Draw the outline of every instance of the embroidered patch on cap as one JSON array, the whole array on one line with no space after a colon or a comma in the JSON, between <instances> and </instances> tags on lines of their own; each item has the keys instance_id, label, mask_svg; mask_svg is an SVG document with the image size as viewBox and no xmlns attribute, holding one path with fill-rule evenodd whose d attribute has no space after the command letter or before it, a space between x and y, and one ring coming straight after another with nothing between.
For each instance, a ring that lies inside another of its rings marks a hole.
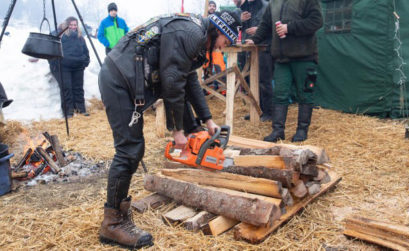
<instances>
[{"instance_id":1,"label":"embroidered patch on cap","mask_svg":"<svg viewBox=\"0 0 409 251\"><path fill-rule=\"evenodd\" d=\"M209 15L209 19L223 34L227 36L232 43L235 43L239 35L228 26L232 24L235 22L235 19L230 15L226 12L225 12L221 14L222 19L217 16L213 14ZM227 21L227 25L226 23Z\"/></svg>"}]
</instances>

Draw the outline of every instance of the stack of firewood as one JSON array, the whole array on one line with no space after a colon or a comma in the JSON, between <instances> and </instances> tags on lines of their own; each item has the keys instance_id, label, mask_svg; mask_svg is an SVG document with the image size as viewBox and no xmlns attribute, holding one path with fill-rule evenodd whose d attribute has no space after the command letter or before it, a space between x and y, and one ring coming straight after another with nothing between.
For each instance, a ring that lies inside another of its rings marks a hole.
<instances>
[{"instance_id":1,"label":"stack of firewood","mask_svg":"<svg viewBox=\"0 0 409 251\"><path fill-rule=\"evenodd\" d=\"M201 230L206 234L218 235L234 227L234 234L236 239L243 239L253 243L261 242L273 231L290 218L312 200L339 182L340 178L326 168L317 166L329 159L321 148L297 147L290 145L275 144L251 140L232 137L230 141L234 146L225 150L225 156L233 160L221 171L213 171L189 168L178 163L166 163L166 168L154 175L146 175L144 179L144 186L146 190L156 193L133 203L133 207L139 212L168 203L173 200L182 205L162 215L164 222L168 224L183 224L187 229L195 231ZM241 143L235 145L235 140Z\"/></svg>"}]
</instances>

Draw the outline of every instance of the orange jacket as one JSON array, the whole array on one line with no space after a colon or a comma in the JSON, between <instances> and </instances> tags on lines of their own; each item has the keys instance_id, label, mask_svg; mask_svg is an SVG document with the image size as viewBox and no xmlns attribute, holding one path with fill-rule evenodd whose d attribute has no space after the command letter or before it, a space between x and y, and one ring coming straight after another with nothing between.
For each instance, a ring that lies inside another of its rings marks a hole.
<instances>
[{"instance_id":1,"label":"orange jacket","mask_svg":"<svg viewBox=\"0 0 409 251\"><path fill-rule=\"evenodd\" d=\"M218 65L221 69L221 71L224 71L226 68L225 61L224 63L224 58L222 52L217 51L213 51L215 52L212 52L213 62L214 65ZM203 69L205 69L209 67L209 62L207 62L207 63L203 65ZM208 61L210 61L209 56L209 52L207 52L206 57Z\"/></svg>"}]
</instances>

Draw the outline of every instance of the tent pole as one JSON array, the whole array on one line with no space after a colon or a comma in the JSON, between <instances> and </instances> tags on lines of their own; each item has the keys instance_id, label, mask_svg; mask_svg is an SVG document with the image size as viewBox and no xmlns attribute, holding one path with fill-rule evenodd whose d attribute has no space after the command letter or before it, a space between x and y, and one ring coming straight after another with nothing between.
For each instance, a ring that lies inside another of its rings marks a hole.
<instances>
[{"instance_id":1,"label":"tent pole","mask_svg":"<svg viewBox=\"0 0 409 251\"><path fill-rule=\"evenodd\" d=\"M63 106L63 112L65 120L66 130L67 136L69 136L69 127L67 115L67 108L63 93L63 88L64 86L62 74L61 59L62 58L58 58L58 64L59 76L58 76L60 81L59 82L57 78L58 85L59 83L61 101ZM51 0L54 20L55 31L58 33L57 19L56 16L55 5L54 0Z\"/></svg>"},{"instance_id":2,"label":"tent pole","mask_svg":"<svg viewBox=\"0 0 409 251\"><path fill-rule=\"evenodd\" d=\"M9 22L9 20L11 16L14 9L15 5L17 1L18 0L13 0L10 6L9 7L9 8L4 20L3 27L2 31L0 35L0 45L1 47L1 42L4 34Z\"/></svg>"}]
</instances>

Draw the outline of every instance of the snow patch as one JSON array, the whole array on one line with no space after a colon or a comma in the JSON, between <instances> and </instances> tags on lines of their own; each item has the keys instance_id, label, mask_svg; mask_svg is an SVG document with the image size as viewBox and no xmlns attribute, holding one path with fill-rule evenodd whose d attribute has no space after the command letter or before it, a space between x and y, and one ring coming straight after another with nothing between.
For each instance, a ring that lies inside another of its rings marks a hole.
<instances>
[{"instance_id":1,"label":"snow patch","mask_svg":"<svg viewBox=\"0 0 409 251\"><path fill-rule=\"evenodd\" d=\"M9 99L15 100L11 105L3 110L6 120L16 120L24 122L28 122L34 120L47 120L57 118L62 118L60 95L59 87L55 79L51 77L49 67L47 60L40 59L38 62L29 62L30 57L20 53L30 32L38 32L38 28L31 28L26 26L14 27L10 27L6 30L10 32L10 36L4 36L0 50L0 81L5 89ZM95 98L100 99L100 94L98 86L98 75L100 68L99 64L89 43L85 37L90 54L91 61L84 74L84 90L86 99ZM105 54L105 49L96 39L92 39L94 44L102 61L104 60Z\"/></svg>"}]
</instances>

